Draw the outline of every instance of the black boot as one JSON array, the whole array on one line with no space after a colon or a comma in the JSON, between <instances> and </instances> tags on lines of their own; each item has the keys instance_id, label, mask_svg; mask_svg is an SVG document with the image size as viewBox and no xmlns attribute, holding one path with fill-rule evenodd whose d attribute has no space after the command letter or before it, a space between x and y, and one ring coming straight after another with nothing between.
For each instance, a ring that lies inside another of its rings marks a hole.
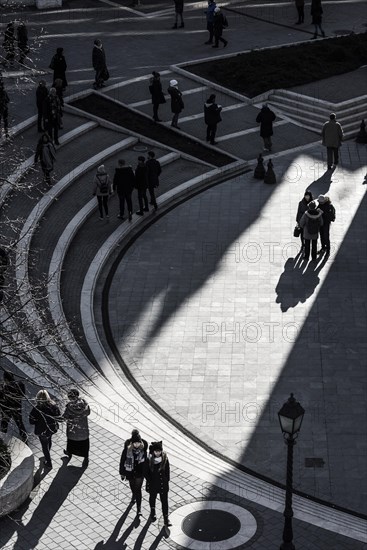
<instances>
[{"instance_id":1,"label":"black boot","mask_svg":"<svg viewBox=\"0 0 367 550\"><path fill-rule=\"evenodd\" d=\"M136 514L137 516L141 516L142 515L141 511L141 507L139 506L137 506L137 510Z\"/></svg>"},{"instance_id":2,"label":"black boot","mask_svg":"<svg viewBox=\"0 0 367 550\"><path fill-rule=\"evenodd\" d=\"M169 520L168 514L167 516L164 516L164 525L168 527L173 525L171 523Z\"/></svg>"},{"instance_id":3,"label":"black boot","mask_svg":"<svg viewBox=\"0 0 367 550\"><path fill-rule=\"evenodd\" d=\"M151 508L150 519L152 522L156 521L157 517L156 518L156 513L155 508Z\"/></svg>"}]
</instances>

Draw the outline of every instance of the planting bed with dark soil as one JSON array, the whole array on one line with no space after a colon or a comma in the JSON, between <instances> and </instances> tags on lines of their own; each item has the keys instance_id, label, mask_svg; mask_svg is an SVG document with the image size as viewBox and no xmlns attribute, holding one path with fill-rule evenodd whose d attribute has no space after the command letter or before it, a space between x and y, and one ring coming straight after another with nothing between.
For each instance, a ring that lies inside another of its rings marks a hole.
<instances>
[{"instance_id":1,"label":"planting bed with dark soil","mask_svg":"<svg viewBox=\"0 0 367 550\"><path fill-rule=\"evenodd\" d=\"M215 60L195 65L181 66L186 70L251 98L268 91L272 89L289 88L316 81L355 70L366 63L367 55L367 33L362 33L308 43L258 51L253 51L220 60Z\"/></svg>"},{"instance_id":2,"label":"planting bed with dark soil","mask_svg":"<svg viewBox=\"0 0 367 550\"><path fill-rule=\"evenodd\" d=\"M90 95L74 101L70 103L70 105L91 114L116 124L126 129L152 139L166 146L171 147L208 163L216 167L222 167L238 160L226 154L213 150L199 142L184 136L162 125L154 123L154 121L122 105L116 103L108 98L92 92Z\"/></svg>"}]
</instances>

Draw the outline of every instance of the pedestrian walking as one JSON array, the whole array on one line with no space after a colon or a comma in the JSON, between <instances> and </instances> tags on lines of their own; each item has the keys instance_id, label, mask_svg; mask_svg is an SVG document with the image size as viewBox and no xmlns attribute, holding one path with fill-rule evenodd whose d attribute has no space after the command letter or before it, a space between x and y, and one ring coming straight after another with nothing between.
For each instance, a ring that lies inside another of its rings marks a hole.
<instances>
[{"instance_id":1,"label":"pedestrian walking","mask_svg":"<svg viewBox=\"0 0 367 550\"><path fill-rule=\"evenodd\" d=\"M101 165L97 168L97 172L94 178L93 183L94 187L93 196L97 197L100 219L104 219L104 212L107 218L109 218L108 201L109 197L112 193L110 178L105 169L105 165Z\"/></svg>"},{"instance_id":2,"label":"pedestrian walking","mask_svg":"<svg viewBox=\"0 0 367 550\"><path fill-rule=\"evenodd\" d=\"M149 454L145 469L146 485L146 489L149 494L150 518L152 522L156 521L156 498L159 493L164 520L164 524L167 528L172 525L169 519L168 497L170 476L170 466L167 454L163 449L162 441L157 442L152 442L149 448Z\"/></svg>"},{"instance_id":3,"label":"pedestrian walking","mask_svg":"<svg viewBox=\"0 0 367 550\"><path fill-rule=\"evenodd\" d=\"M117 193L119 200L119 213L118 218L122 220L124 219L124 208L126 203L129 221L132 221L132 200L131 196L135 185L135 175L131 165L125 166L125 159L118 159L118 166L115 170L113 181L113 191Z\"/></svg>"},{"instance_id":4,"label":"pedestrian walking","mask_svg":"<svg viewBox=\"0 0 367 550\"><path fill-rule=\"evenodd\" d=\"M322 19L323 9L321 4L321 0L312 0L311 7L312 24L314 25L314 36L311 38L315 40L318 36L318 29L323 38L324 36L325 38L325 33L322 27Z\"/></svg>"},{"instance_id":5,"label":"pedestrian walking","mask_svg":"<svg viewBox=\"0 0 367 550\"><path fill-rule=\"evenodd\" d=\"M298 15L298 19L296 23L294 24L298 25L304 23L304 9L305 1L303 0L295 0L295 4L297 11Z\"/></svg>"},{"instance_id":6,"label":"pedestrian walking","mask_svg":"<svg viewBox=\"0 0 367 550\"><path fill-rule=\"evenodd\" d=\"M158 113L159 105L166 103L166 99L165 98L162 89L162 85L160 79L160 74L154 70L152 73L153 76L150 78L149 85L149 90L152 98L153 110L153 119L157 122L161 122Z\"/></svg>"},{"instance_id":7,"label":"pedestrian walking","mask_svg":"<svg viewBox=\"0 0 367 550\"><path fill-rule=\"evenodd\" d=\"M219 48L219 42L223 43L223 47L227 47L228 41L224 39L222 35L223 33L223 29L228 27L228 22L226 16L222 12L219 7L214 8L213 27L213 31L215 42L213 48Z\"/></svg>"},{"instance_id":8,"label":"pedestrian walking","mask_svg":"<svg viewBox=\"0 0 367 550\"><path fill-rule=\"evenodd\" d=\"M69 401L66 406L63 417L66 421L66 427L67 445L63 452L70 460L73 455L83 457L82 467L87 468L89 464L89 450L90 446L89 435L88 417L90 414L90 408L85 399L81 398L78 389L72 389L67 394Z\"/></svg>"},{"instance_id":9,"label":"pedestrian walking","mask_svg":"<svg viewBox=\"0 0 367 550\"><path fill-rule=\"evenodd\" d=\"M4 67L7 67L8 65L12 66L14 65L15 51L15 28L13 22L9 22L6 27L4 34L3 48L5 53L5 58L3 62Z\"/></svg>"},{"instance_id":10,"label":"pedestrian walking","mask_svg":"<svg viewBox=\"0 0 367 550\"><path fill-rule=\"evenodd\" d=\"M56 153L55 148L48 134L44 133L39 140L37 145L34 162L36 165L38 160L40 160L41 166L46 183L50 185L51 183L51 173L54 168L54 163L56 159Z\"/></svg>"},{"instance_id":11,"label":"pedestrian walking","mask_svg":"<svg viewBox=\"0 0 367 550\"><path fill-rule=\"evenodd\" d=\"M2 416L0 425L2 433L7 433L9 423L11 419L13 419L18 428L21 437L23 441L27 441L27 434L22 417L22 402L25 395L25 387L23 381L16 381L13 374L8 371L4 371L3 380L0 390L0 408Z\"/></svg>"},{"instance_id":12,"label":"pedestrian walking","mask_svg":"<svg viewBox=\"0 0 367 550\"><path fill-rule=\"evenodd\" d=\"M156 211L158 208L155 195L155 190L159 185L159 177L162 171L161 166L159 162L155 157L154 151L148 151L148 157L149 157L146 163L147 181L148 188L150 197L150 203L154 208Z\"/></svg>"},{"instance_id":13,"label":"pedestrian walking","mask_svg":"<svg viewBox=\"0 0 367 550\"><path fill-rule=\"evenodd\" d=\"M103 46L102 41L98 39L94 40L94 45L92 53L92 61L93 67L95 71L95 81L93 85L93 89L99 89L105 86L104 82L109 79L109 74L106 63L106 55Z\"/></svg>"},{"instance_id":14,"label":"pedestrian walking","mask_svg":"<svg viewBox=\"0 0 367 550\"><path fill-rule=\"evenodd\" d=\"M5 137L7 138L9 137L8 130L8 111L9 97L4 87L4 83L0 78L0 125L2 120L3 122Z\"/></svg>"},{"instance_id":15,"label":"pedestrian walking","mask_svg":"<svg viewBox=\"0 0 367 550\"><path fill-rule=\"evenodd\" d=\"M321 248L318 252L318 254L324 253L328 256L330 253L330 227L331 223L335 221L336 217L336 213L335 208L331 202L329 196L319 195L318 199L319 207L322 213L323 224L320 228L320 232Z\"/></svg>"},{"instance_id":16,"label":"pedestrian walking","mask_svg":"<svg viewBox=\"0 0 367 550\"><path fill-rule=\"evenodd\" d=\"M255 122L260 123L260 135L263 139L264 145L264 151L271 151L272 147L272 142L271 137L273 134L273 123L276 118L275 112L271 111L267 104L264 104L259 114L258 114Z\"/></svg>"},{"instance_id":17,"label":"pedestrian walking","mask_svg":"<svg viewBox=\"0 0 367 550\"><path fill-rule=\"evenodd\" d=\"M179 28L184 28L183 11L184 4L184 0L174 0L175 8L175 22L172 28L173 29L177 29L178 27L178 19L180 19L180 24Z\"/></svg>"},{"instance_id":18,"label":"pedestrian walking","mask_svg":"<svg viewBox=\"0 0 367 550\"><path fill-rule=\"evenodd\" d=\"M47 390L43 389L36 394L36 404L31 411L29 418L29 423L34 425L34 432L39 438L44 456L44 465L49 468L52 468L52 462L50 452L52 445L52 437L59 429L60 412L59 408L51 398Z\"/></svg>"},{"instance_id":19,"label":"pedestrian walking","mask_svg":"<svg viewBox=\"0 0 367 550\"><path fill-rule=\"evenodd\" d=\"M204 119L207 126L206 141L213 145L217 145L215 139L217 128L217 124L222 120L221 115L222 107L216 103L216 94L211 94L204 105Z\"/></svg>"},{"instance_id":20,"label":"pedestrian walking","mask_svg":"<svg viewBox=\"0 0 367 550\"><path fill-rule=\"evenodd\" d=\"M336 116L333 112L330 115L330 120L323 125L322 132L322 143L327 149L327 164L328 170L331 170L333 166L337 166L339 162L339 149L342 143L344 133L342 127L340 123L336 121Z\"/></svg>"},{"instance_id":21,"label":"pedestrian walking","mask_svg":"<svg viewBox=\"0 0 367 550\"><path fill-rule=\"evenodd\" d=\"M128 480L132 495L132 503L136 502L137 508L137 515L141 516L142 487L144 479L147 456L147 449L148 445L146 440L142 439L138 429L132 430L131 438L125 441L124 448L121 455L119 471L122 481Z\"/></svg>"},{"instance_id":22,"label":"pedestrian walking","mask_svg":"<svg viewBox=\"0 0 367 550\"><path fill-rule=\"evenodd\" d=\"M57 94L56 88L51 87L48 94L43 103L43 112L44 124L45 128L51 139L56 144L54 145L59 145L58 135L61 117L62 117L62 113L61 106L59 98Z\"/></svg>"},{"instance_id":23,"label":"pedestrian walking","mask_svg":"<svg viewBox=\"0 0 367 550\"><path fill-rule=\"evenodd\" d=\"M45 131L43 123L43 112L44 114L43 108L44 102L47 97L49 92L47 88L45 80L40 80L38 86L36 90L36 100L37 110L38 114L37 121L38 132L42 132Z\"/></svg>"},{"instance_id":24,"label":"pedestrian walking","mask_svg":"<svg viewBox=\"0 0 367 550\"><path fill-rule=\"evenodd\" d=\"M147 174L147 170L144 156L138 156L138 164L135 170L135 186L138 192L139 210L135 213L140 216L144 215L144 212L149 212L148 201L146 192L148 187Z\"/></svg>"},{"instance_id":25,"label":"pedestrian walking","mask_svg":"<svg viewBox=\"0 0 367 550\"><path fill-rule=\"evenodd\" d=\"M300 227L303 228L304 242L305 243L303 259L307 261L309 258L311 247L311 256L313 261L316 261L317 257L317 242L319 234L320 228L323 224L322 214L321 210L317 208L315 201L311 201L308 206L307 211L303 215L300 221Z\"/></svg>"},{"instance_id":26,"label":"pedestrian walking","mask_svg":"<svg viewBox=\"0 0 367 550\"><path fill-rule=\"evenodd\" d=\"M53 71L53 81L54 83L59 77L62 81L64 90L67 87L68 83L67 84L66 73L67 65L66 60L64 56L64 48L60 47L56 49L56 52L52 58L49 68Z\"/></svg>"},{"instance_id":27,"label":"pedestrian walking","mask_svg":"<svg viewBox=\"0 0 367 550\"><path fill-rule=\"evenodd\" d=\"M184 108L184 103L182 97L182 92L178 88L178 84L177 80L170 80L170 84L167 90L171 98L171 110L173 114L171 126L179 130L178 123L179 114L180 114Z\"/></svg>"},{"instance_id":28,"label":"pedestrian walking","mask_svg":"<svg viewBox=\"0 0 367 550\"><path fill-rule=\"evenodd\" d=\"M207 44L212 44L213 42L214 30L213 26L214 18L214 11L216 7L216 2L213 0L208 0L208 6L206 11L205 12L206 15L207 29L209 32L209 39L204 43Z\"/></svg>"},{"instance_id":29,"label":"pedestrian walking","mask_svg":"<svg viewBox=\"0 0 367 550\"><path fill-rule=\"evenodd\" d=\"M303 199L299 202L296 217L296 221L300 229L301 250L302 249L304 249L304 242L303 229L300 225L300 221L303 215L308 209L310 202L314 200L313 197L312 193L310 190L306 190Z\"/></svg>"},{"instance_id":30,"label":"pedestrian walking","mask_svg":"<svg viewBox=\"0 0 367 550\"><path fill-rule=\"evenodd\" d=\"M23 64L24 61L29 51L28 42L28 31L26 26L24 22L20 22L17 28L17 41L19 57L19 63Z\"/></svg>"}]
</instances>

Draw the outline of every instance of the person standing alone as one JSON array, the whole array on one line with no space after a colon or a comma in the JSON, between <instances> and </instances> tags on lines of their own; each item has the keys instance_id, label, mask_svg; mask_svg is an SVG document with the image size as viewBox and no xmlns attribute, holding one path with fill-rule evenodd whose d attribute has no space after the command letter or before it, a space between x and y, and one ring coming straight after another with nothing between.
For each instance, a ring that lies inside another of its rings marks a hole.
<instances>
[{"instance_id":1,"label":"person standing alone","mask_svg":"<svg viewBox=\"0 0 367 550\"><path fill-rule=\"evenodd\" d=\"M204 105L204 119L207 126L206 141L211 143L209 144L214 145L218 142L215 142L215 137L217 129L217 124L222 120L220 115L222 107L215 102L216 95L212 93Z\"/></svg>"},{"instance_id":2,"label":"person standing alone","mask_svg":"<svg viewBox=\"0 0 367 550\"><path fill-rule=\"evenodd\" d=\"M260 123L260 135L263 139L264 145L264 150L270 152L272 148L272 142L271 137L273 134L273 123L276 118L275 112L271 111L267 104L264 104L259 114L257 115L256 122Z\"/></svg>"},{"instance_id":3,"label":"person standing alone","mask_svg":"<svg viewBox=\"0 0 367 550\"><path fill-rule=\"evenodd\" d=\"M328 170L331 170L333 165L336 166L339 162L339 149L341 145L343 138L343 131L342 127L339 122L336 121L336 116L333 112L330 115L330 120L323 125L322 132L322 141L323 145L327 147L327 164Z\"/></svg>"}]
</instances>

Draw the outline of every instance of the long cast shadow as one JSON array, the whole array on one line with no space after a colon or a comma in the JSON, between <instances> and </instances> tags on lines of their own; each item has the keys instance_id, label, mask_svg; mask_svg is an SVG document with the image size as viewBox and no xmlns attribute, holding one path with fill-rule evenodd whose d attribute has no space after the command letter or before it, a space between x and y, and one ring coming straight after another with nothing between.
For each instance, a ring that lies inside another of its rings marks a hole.
<instances>
[{"instance_id":1,"label":"long cast shadow","mask_svg":"<svg viewBox=\"0 0 367 550\"><path fill-rule=\"evenodd\" d=\"M131 502L121 517L116 524L110 536L105 542L101 541L96 545L94 550L123 550L127 548L125 542L134 529L140 525L140 521L138 517L135 517L131 523L119 538L120 531L127 519L129 514L133 507Z\"/></svg>"}]
</instances>

